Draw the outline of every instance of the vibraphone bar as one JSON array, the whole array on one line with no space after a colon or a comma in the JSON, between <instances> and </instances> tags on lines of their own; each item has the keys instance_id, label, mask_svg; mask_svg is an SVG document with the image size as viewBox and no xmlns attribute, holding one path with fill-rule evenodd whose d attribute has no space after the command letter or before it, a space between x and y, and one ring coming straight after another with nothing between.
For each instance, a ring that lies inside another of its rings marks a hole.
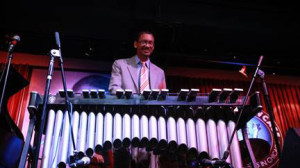
<instances>
[{"instance_id":1,"label":"vibraphone bar","mask_svg":"<svg viewBox=\"0 0 300 168\"><path fill-rule=\"evenodd\" d=\"M200 95L197 89L188 90L183 88L179 94L168 94L168 90L149 90L140 95L131 94L130 90L123 91L119 90L116 95L105 94L104 90L84 90L79 94L68 91L68 95L74 107L74 111L71 115L71 124L69 121L69 117L65 107L64 92L49 96L47 120L45 134L45 141L43 149L42 166L44 168L61 166L63 167L70 163L69 156L73 155L74 151L71 140L70 133L70 128L72 125L77 152L82 156L86 155L90 157L96 152L103 150L116 149L134 147L144 148L148 151L152 151L156 156L167 149L170 152L176 152L180 154L186 154L189 160L197 160L199 155L213 159L221 159L228 145L229 139L233 132L235 126L236 114L239 110L245 97L240 96L241 90L224 88L225 89L213 89L211 93ZM257 92L250 96L249 100L246 104L244 119L241 126L254 116L262 107L259 98L259 93ZM236 168L242 168L242 162L239 142L235 133L233 142L230 149L230 157L227 158L226 162L230 163ZM36 92L32 92L28 109L32 113L38 113L41 109L41 102L42 97Z\"/></svg>"}]
</instances>

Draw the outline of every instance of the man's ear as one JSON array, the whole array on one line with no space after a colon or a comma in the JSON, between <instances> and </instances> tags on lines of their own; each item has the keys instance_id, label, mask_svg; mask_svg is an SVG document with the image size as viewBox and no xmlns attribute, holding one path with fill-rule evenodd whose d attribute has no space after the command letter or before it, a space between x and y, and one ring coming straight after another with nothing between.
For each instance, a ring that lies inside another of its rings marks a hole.
<instances>
[{"instance_id":1,"label":"man's ear","mask_svg":"<svg viewBox=\"0 0 300 168\"><path fill-rule=\"evenodd\" d=\"M137 48L137 43L138 42L134 41L134 48Z\"/></svg>"}]
</instances>

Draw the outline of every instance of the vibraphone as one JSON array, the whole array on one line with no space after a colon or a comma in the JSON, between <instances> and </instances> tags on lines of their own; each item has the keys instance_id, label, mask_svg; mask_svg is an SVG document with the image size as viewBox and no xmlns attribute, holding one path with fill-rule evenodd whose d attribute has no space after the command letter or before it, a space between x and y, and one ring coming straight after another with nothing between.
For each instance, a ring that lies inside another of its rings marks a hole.
<instances>
[{"instance_id":1,"label":"vibraphone","mask_svg":"<svg viewBox=\"0 0 300 168\"><path fill-rule=\"evenodd\" d=\"M163 151L175 152L186 155L191 160L197 160L199 155L207 157L211 159L221 159L227 147L229 139L233 132L235 126L236 114L242 105L242 100L246 97L240 96L241 89L215 89L209 94L199 94L197 89L188 90L183 89L177 94L171 94L164 90L160 91L156 90L145 91L140 95L131 94L129 90L123 91L118 91L116 95L105 94L104 90L84 90L79 94L68 90L68 95L74 107L74 111L71 115L71 121L66 111L65 98L65 94L61 91L55 95L51 95L48 100L47 113L47 121L45 131L45 140L43 148L42 168L55 167L70 164L69 156L73 154L74 150L72 145L70 129L72 125L77 152L83 156L86 155L90 157L96 152L104 150L134 147L144 148L148 151L153 151L154 155L159 155ZM246 103L245 114L242 118L242 125L255 115L261 108L258 91L250 96L249 101ZM231 163L236 168L242 168L242 162L239 144L236 133L234 133L233 143L230 148L230 155L225 162ZM37 92L32 92L28 109L33 113L41 110L41 97Z\"/></svg>"}]
</instances>

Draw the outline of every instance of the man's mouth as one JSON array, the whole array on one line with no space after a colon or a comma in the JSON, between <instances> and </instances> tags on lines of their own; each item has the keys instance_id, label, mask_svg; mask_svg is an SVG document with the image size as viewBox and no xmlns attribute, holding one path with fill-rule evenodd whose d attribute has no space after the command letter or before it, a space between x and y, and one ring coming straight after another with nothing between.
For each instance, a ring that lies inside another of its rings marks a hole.
<instances>
[{"instance_id":1,"label":"man's mouth","mask_svg":"<svg viewBox=\"0 0 300 168\"><path fill-rule=\"evenodd\" d=\"M152 51L147 49L142 51L146 52L144 53L150 53Z\"/></svg>"}]
</instances>

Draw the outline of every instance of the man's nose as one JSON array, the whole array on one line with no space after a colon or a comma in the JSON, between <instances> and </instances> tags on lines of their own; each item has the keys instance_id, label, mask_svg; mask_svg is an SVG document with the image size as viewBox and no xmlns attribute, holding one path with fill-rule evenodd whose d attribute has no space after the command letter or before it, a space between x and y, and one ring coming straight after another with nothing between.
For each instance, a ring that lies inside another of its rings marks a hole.
<instances>
[{"instance_id":1,"label":"man's nose","mask_svg":"<svg viewBox=\"0 0 300 168\"><path fill-rule=\"evenodd\" d=\"M145 46L148 47L152 47L152 44L148 43L146 43Z\"/></svg>"}]
</instances>

